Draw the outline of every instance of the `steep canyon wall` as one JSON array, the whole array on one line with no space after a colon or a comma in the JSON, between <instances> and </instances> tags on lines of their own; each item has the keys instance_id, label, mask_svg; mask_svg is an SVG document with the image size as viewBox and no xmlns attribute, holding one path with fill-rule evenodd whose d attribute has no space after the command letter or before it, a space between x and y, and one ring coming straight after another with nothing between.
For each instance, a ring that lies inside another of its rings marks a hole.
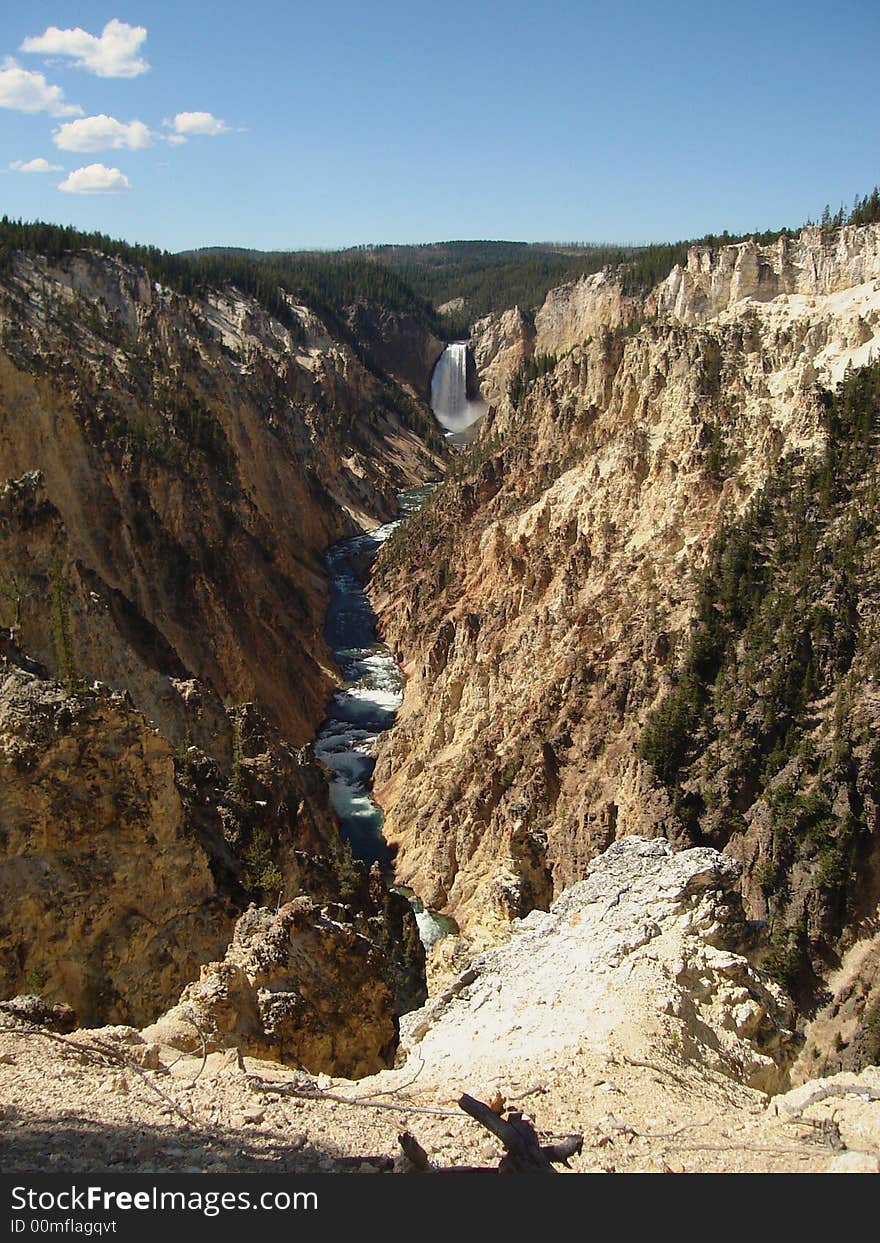
<instances>
[{"instance_id":1,"label":"steep canyon wall","mask_svg":"<svg viewBox=\"0 0 880 1243\"><path fill-rule=\"evenodd\" d=\"M2 920L0 931L0 994L28 989L74 1005L85 1021L149 1022L229 943L236 918L249 901L275 902L305 893L320 903L335 903L379 949L367 959L405 992L412 984L388 928L412 921L358 871L340 845L322 770L302 748L316 731L336 675L322 636L327 591L322 552L334 540L393 515L397 490L437 476L446 453L421 396L440 345L421 327L364 306L350 312L354 327L342 334L290 298L284 324L231 287L185 298L120 259L80 250L56 259L16 253L0 280L0 552L0 641L3 653L0 742L6 775L0 809Z\"/></svg>"},{"instance_id":2,"label":"steep canyon wall","mask_svg":"<svg viewBox=\"0 0 880 1243\"><path fill-rule=\"evenodd\" d=\"M686 816L639 747L647 722L679 681L700 599L701 575L722 520L737 520L786 463L819 461L828 446L828 418L820 391L880 354L880 228L869 226L826 233L814 228L766 248L750 243L692 251L687 263L642 300L628 299L606 275L553 291L532 321L513 311L475 326L474 351L492 407L479 443L458 462L425 511L400 531L381 556L374 589L386 637L399 653L409 680L397 727L382 740L376 794L387 810L386 832L398 847L398 873L430 902L451 912L478 945L504 936L510 918L547 905L616 837L633 833L663 835L680 845L710 841L743 858L746 910L792 932L797 895L786 911L768 878L769 847L761 844L761 790L743 785L725 794L731 815ZM822 975L837 961L842 927L852 941L876 919L876 821L868 760L852 789L867 811L859 861L861 898L798 908L813 959L809 969ZM550 357L545 375L511 386L525 360ZM851 676L870 689L874 675L856 663ZM869 692L856 712L877 722ZM832 709L816 702L816 731Z\"/></svg>"}]
</instances>

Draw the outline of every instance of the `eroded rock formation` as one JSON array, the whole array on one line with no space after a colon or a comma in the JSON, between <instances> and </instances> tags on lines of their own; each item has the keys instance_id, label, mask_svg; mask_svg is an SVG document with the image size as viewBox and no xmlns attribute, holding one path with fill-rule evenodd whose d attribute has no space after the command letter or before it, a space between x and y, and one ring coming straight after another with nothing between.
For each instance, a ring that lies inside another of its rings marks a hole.
<instances>
[{"instance_id":1,"label":"eroded rock formation","mask_svg":"<svg viewBox=\"0 0 880 1243\"><path fill-rule=\"evenodd\" d=\"M442 1078L444 1063L460 1074L465 1057L473 1079L489 1076L491 1064L533 1057L540 1064L579 1044L628 1050L642 1058L650 1047L675 1049L677 1055L769 1092L784 1087L799 1044L791 1028L793 1010L783 991L738 953L750 940L738 888L740 867L719 852L703 848L675 852L666 841L631 837L618 841L586 867L584 878L564 891L548 912L535 911L512 924L510 941L475 958L463 974L425 1008L405 1017L403 1044L414 1063L423 1059L434 1079Z\"/></svg>"},{"instance_id":2,"label":"eroded rock formation","mask_svg":"<svg viewBox=\"0 0 880 1243\"><path fill-rule=\"evenodd\" d=\"M172 747L122 697L106 689L83 696L69 696L62 687L10 666L0 673L0 785L2 789L2 858L0 862L0 994L30 991L71 1004L85 1024L103 1020L143 1022L158 1013L166 999L192 976L203 956L222 952L233 925L234 909L219 896L204 852L189 828L176 785Z\"/></svg>"},{"instance_id":3,"label":"eroded rock formation","mask_svg":"<svg viewBox=\"0 0 880 1243\"><path fill-rule=\"evenodd\" d=\"M322 635L327 590L322 554L330 542L394 514L397 490L437 475L446 453L421 396L438 343L415 322L353 308L351 332L289 298L281 322L234 288L177 294L121 260L82 250L54 259L15 253L0 278L0 733L3 790L0 800L0 994L38 990L48 1001L72 1004L83 1022L147 1023L173 1002L205 961L222 958L239 913L253 900L273 905L306 894L375 945L367 967L354 956L349 983L352 993L376 975L383 1047L394 1041L395 1012L423 996L424 959L408 904L370 881L342 846L328 801L326 774L302 748L313 737L336 677ZM327 1036L341 1065L351 1031L340 1017L339 1037Z\"/></svg>"},{"instance_id":4,"label":"eroded rock formation","mask_svg":"<svg viewBox=\"0 0 880 1243\"><path fill-rule=\"evenodd\" d=\"M252 906L239 920L224 960L203 966L198 980L184 988L179 1004L142 1033L147 1040L187 1051L236 1047L241 1054L303 1067L310 1071L358 1078L393 1064L398 1035L382 950L350 925L329 918L308 898L298 898L274 912Z\"/></svg>"},{"instance_id":5,"label":"eroded rock formation","mask_svg":"<svg viewBox=\"0 0 880 1243\"><path fill-rule=\"evenodd\" d=\"M596 278L552 295L536 318L543 334L529 342L515 315L506 346L499 333L481 355L497 400L478 443L428 505L383 551L373 588L387 639L398 652L409 680L397 727L381 741L376 795L387 811L386 833L398 846L399 875L435 906L449 910L478 945L504 937L510 919L550 904L616 837L660 833L682 846L694 843L694 832L638 749L644 725L680 674L698 601L699 575L722 516L738 515L786 460L814 461L826 445L827 426L816 384L832 386L880 351L880 276L877 225L824 233L816 228L767 248L745 243L710 253L700 248L637 308ZM769 874L738 834L755 793L742 788L732 816L703 829L743 860L746 906L753 918L768 916ZM851 939L871 930L866 892L849 911L814 904L815 945L830 946L832 925ZM522 357L561 355L512 400L507 383ZM834 715L827 703L817 706L817 723ZM877 812L861 782L869 822ZM870 695L853 712L870 713Z\"/></svg>"}]
</instances>

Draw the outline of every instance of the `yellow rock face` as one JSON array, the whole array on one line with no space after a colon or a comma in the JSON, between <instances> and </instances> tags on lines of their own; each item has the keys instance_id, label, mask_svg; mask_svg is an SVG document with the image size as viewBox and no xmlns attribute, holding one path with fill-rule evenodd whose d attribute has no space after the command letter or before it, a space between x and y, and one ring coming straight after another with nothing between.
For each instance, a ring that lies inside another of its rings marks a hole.
<instances>
[{"instance_id":1,"label":"yellow rock face","mask_svg":"<svg viewBox=\"0 0 880 1243\"><path fill-rule=\"evenodd\" d=\"M412 533L412 554L380 558L374 589L386 639L398 652L408 679L398 725L383 738L376 772L377 798L387 811L386 832L399 847L398 874L429 902L448 911L478 945L503 937L510 918L547 903L615 838L629 833L676 834L665 792L654 786L636 752L642 722L668 683L667 668L694 612L694 576L723 513L739 512L788 451L811 452L823 441L814 383L834 384L847 368L880 353L880 228L845 228L827 247L816 229L767 249L745 243L710 253L699 249L637 308L623 302L619 288L595 277L550 293L530 335L514 313L479 324L475 350L497 399L465 477L438 492ZM506 380L524 356L558 353L556 367L532 383L516 407L506 395Z\"/></svg>"}]
</instances>

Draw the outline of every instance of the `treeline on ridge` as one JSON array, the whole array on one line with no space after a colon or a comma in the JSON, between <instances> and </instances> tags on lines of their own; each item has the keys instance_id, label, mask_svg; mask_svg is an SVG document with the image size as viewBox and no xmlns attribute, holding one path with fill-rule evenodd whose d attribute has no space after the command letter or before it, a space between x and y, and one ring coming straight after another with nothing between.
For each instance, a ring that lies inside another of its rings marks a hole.
<instances>
[{"instance_id":1,"label":"treeline on ridge","mask_svg":"<svg viewBox=\"0 0 880 1243\"><path fill-rule=\"evenodd\" d=\"M75 250L91 249L144 268L153 280L186 296L194 296L207 288L234 287L258 301L266 311L296 332L299 323L291 312L285 294L311 307L342 336L348 335L340 315L344 308L359 302L374 302L405 315L410 315L435 332L442 329L430 303L408 286L403 278L389 268L371 262L361 257L311 253L270 253L222 249L176 254L155 247L128 243L99 232L84 233L72 227L36 222L13 221L5 215L0 221L0 274L9 271L15 250L56 260Z\"/></svg>"},{"instance_id":2,"label":"treeline on ridge","mask_svg":"<svg viewBox=\"0 0 880 1243\"><path fill-rule=\"evenodd\" d=\"M725 232L682 241L641 245L532 243L480 240L401 245L368 245L336 251L262 251L244 248L212 247L175 254L155 247L127 243L98 232L85 233L68 226L14 221L5 216L0 221L0 273L8 269L15 249L57 259L73 249L94 249L144 267L153 279L189 297L208 287L234 286L296 332L298 326L285 298L287 294L313 308L339 335L348 336L341 312L355 303L374 303L413 318L446 341L467 336L475 319L516 306L528 312L538 309L551 289L608 268L614 271L628 295L644 294L665 278L676 264L684 264L691 246L717 247L751 239L763 245L798 234L797 228L735 234ZM844 224L861 225L880 222L880 189L855 199L850 212L825 210L819 223L828 236ZM464 305L441 314L436 309L460 298Z\"/></svg>"},{"instance_id":3,"label":"treeline on ridge","mask_svg":"<svg viewBox=\"0 0 880 1243\"><path fill-rule=\"evenodd\" d=\"M450 310L442 318L447 339L466 336L472 323L483 316L517 306L526 311L536 311L552 288L608 268L615 270L625 293L632 295L646 294L668 275L675 265L686 263L688 251L693 246L717 247L752 240L763 246L798 234L799 227L743 233L723 232L675 242L637 245L524 243L488 241L453 241L415 245L385 245L362 247L342 254L364 253L374 261L391 267L436 308L460 298L466 303L461 310ZM870 194L856 198L848 215L843 208L833 217L827 207L821 221L824 230L833 230L845 224L859 225L880 222L880 191L876 187Z\"/></svg>"}]
</instances>

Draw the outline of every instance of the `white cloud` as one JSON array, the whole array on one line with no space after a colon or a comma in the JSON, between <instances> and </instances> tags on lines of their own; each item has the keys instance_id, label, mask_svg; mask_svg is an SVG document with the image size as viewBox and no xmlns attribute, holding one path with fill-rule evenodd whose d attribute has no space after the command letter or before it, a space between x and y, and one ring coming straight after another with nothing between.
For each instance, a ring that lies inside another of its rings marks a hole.
<instances>
[{"instance_id":1,"label":"white cloud","mask_svg":"<svg viewBox=\"0 0 880 1243\"><path fill-rule=\"evenodd\" d=\"M149 64L137 55L147 36L145 27L133 27L117 19L112 19L105 26L100 36L93 35L79 28L63 29L51 26L41 35L25 38L19 50L28 53L41 53L51 56L71 56L76 67L85 69L100 77L109 78L132 78L147 72Z\"/></svg>"},{"instance_id":2,"label":"white cloud","mask_svg":"<svg viewBox=\"0 0 880 1243\"><path fill-rule=\"evenodd\" d=\"M115 149L141 150L152 145L152 136L147 126L139 121L123 123L104 113L62 124L53 134L53 141L60 150L79 152L92 152Z\"/></svg>"},{"instance_id":3,"label":"white cloud","mask_svg":"<svg viewBox=\"0 0 880 1243\"><path fill-rule=\"evenodd\" d=\"M179 142L193 136L215 136L229 132L229 128L224 121L205 111L177 113L172 122L165 122L166 126L173 129L174 133L169 139L170 142Z\"/></svg>"},{"instance_id":4,"label":"white cloud","mask_svg":"<svg viewBox=\"0 0 880 1243\"><path fill-rule=\"evenodd\" d=\"M28 161L14 161L9 166L10 169L24 174L43 173L62 171L62 165L50 164L44 157L38 157Z\"/></svg>"},{"instance_id":5,"label":"white cloud","mask_svg":"<svg viewBox=\"0 0 880 1243\"><path fill-rule=\"evenodd\" d=\"M85 194L96 193L116 193L126 191L131 188L128 178L117 168L110 168L100 163L95 163L75 170L63 181L58 185L58 189L67 193Z\"/></svg>"},{"instance_id":6,"label":"white cloud","mask_svg":"<svg viewBox=\"0 0 880 1243\"><path fill-rule=\"evenodd\" d=\"M83 110L79 106L66 103L61 88L48 84L42 74L22 69L13 59L6 57L0 67L0 107L7 108L29 113L46 112L54 116L81 115Z\"/></svg>"}]
</instances>

